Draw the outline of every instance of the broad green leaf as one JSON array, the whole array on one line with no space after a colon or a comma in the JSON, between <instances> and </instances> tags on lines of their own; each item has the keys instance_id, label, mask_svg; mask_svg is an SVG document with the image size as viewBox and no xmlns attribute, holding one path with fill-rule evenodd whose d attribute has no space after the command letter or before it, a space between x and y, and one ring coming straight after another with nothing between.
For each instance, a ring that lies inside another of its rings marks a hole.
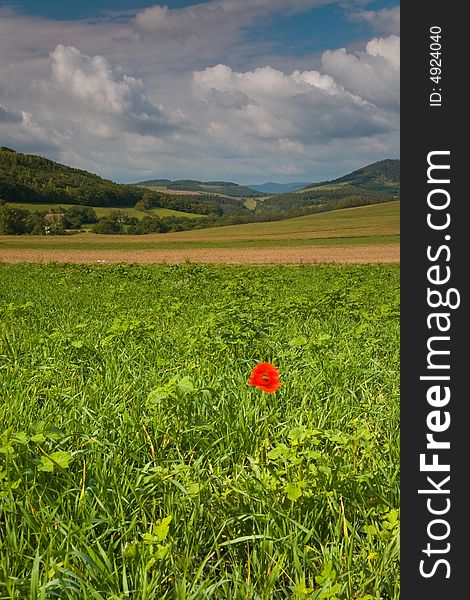
<instances>
[{"instance_id":1,"label":"broad green leaf","mask_svg":"<svg viewBox=\"0 0 470 600\"><path fill-rule=\"evenodd\" d=\"M164 546L158 545L157 549L154 553L153 555L156 559L160 559L164 558L168 551L170 546L168 544Z\"/></svg>"},{"instance_id":2,"label":"broad green leaf","mask_svg":"<svg viewBox=\"0 0 470 600\"><path fill-rule=\"evenodd\" d=\"M179 389L184 393L189 393L193 392L195 388L193 383L191 379L187 376L186 376L179 380L177 384Z\"/></svg>"},{"instance_id":3,"label":"broad green leaf","mask_svg":"<svg viewBox=\"0 0 470 600\"><path fill-rule=\"evenodd\" d=\"M64 430L58 427L54 426L50 426L43 432L46 437L52 440L57 440L65 436L66 434Z\"/></svg>"},{"instance_id":4,"label":"broad green leaf","mask_svg":"<svg viewBox=\"0 0 470 600\"><path fill-rule=\"evenodd\" d=\"M307 338L303 336L298 336L300 337L295 337L293 338L288 342L289 346L294 347L303 346L307 344L308 342Z\"/></svg>"},{"instance_id":5,"label":"broad green leaf","mask_svg":"<svg viewBox=\"0 0 470 600\"><path fill-rule=\"evenodd\" d=\"M61 451L57 451L50 454L50 455L41 457L41 465L37 468L41 471L50 472L54 471L54 467L67 468L69 464L73 457L70 452Z\"/></svg>"},{"instance_id":6,"label":"broad green leaf","mask_svg":"<svg viewBox=\"0 0 470 600\"><path fill-rule=\"evenodd\" d=\"M163 541L166 537L169 531L169 525L172 519L172 515L170 515L159 521L153 526L152 531L153 535L160 541Z\"/></svg>"},{"instance_id":7,"label":"broad green leaf","mask_svg":"<svg viewBox=\"0 0 470 600\"><path fill-rule=\"evenodd\" d=\"M364 527L363 525L363 530L366 534L375 535L377 534L377 530L375 526L376 525L365 525Z\"/></svg>"},{"instance_id":8,"label":"broad green leaf","mask_svg":"<svg viewBox=\"0 0 470 600\"><path fill-rule=\"evenodd\" d=\"M151 403L157 403L162 400L168 398L170 395L170 391L168 387L158 387L150 391L147 397L147 401Z\"/></svg>"},{"instance_id":9,"label":"broad green leaf","mask_svg":"<svg viewBox=\"0 0 470 600\"><path fill-rule=\"evenodd\" d=\"M275 460L280 457L284 457L285 458L288 452L288 447L284 444L282 443L277 446L271 450L269 451L267 455L269 459Z\"/></svg>"},{"instance_id":10,"label":"broad green leaf","mask_svg":"<svg viewBox=\"0 0 470 600\"><path fill-rule=\"evenodd\" d=\"M202 486L198 483L191 483L186 486L187 491L190 496L196 496L200 491Z\"/></svg>"},{"instance_id":11,"label":"broad green leaf","mask_svg":"<svg viewBox=\"0 0 470 600\"><path fill-rule=\"evenodd\" d=\"M332 598L341 588L341 584L339 583L335 583L335 584L321 591L318 597L319 600L322 599Z\"/></svg>"},{"instance_id":12,"label":"broad green leaf","mask_svg":"<svg viewBox=\"0 0 470 600\"><path fill-rule=\"evenodd\" d=\"M292 590L295 596L306 597L307 597L313 593L313 588L307 588L305 584L304 583L300 583L292 587Z\"/></svg>"},{"instance_id":13,"label":"broad green leaf","mask_svg":"<svg viewBox=\"0 0 470 600\"><path fill-rule=\"evenodd\" d=\"M21 444L27 444L29 440L29 438L26 434L25 432L19 432L13 435L13 441L17 442Z\"/></svg>"},{"instance_id":14,"label":"broad green leaf","mask_svg":"<svg viewBox=\"0 0 470 600\"><path fill-rule=\"evenodd\" d=\"M300 486L296 484L292 483L288 483L285 489L287 497L292 501L296 501L302 494L302 490Z\"/></svg>"},{"instance_id":15,"label":"broad green leaf","mask_svg":"<svg viewBox=\"0 0 470 600\"><path fill-rule=\"evenodd\" d=\"M137 542L133 542L126 545L124 549L124 557L127 558L135 558L137 553Z\"/></svg>"},{"instance_id":16,"label":"broad green leaf","mask_svg":"<svg viewBox=\"0 0 470 600\"><path fill-rule=\"evenodd\" d=\"M2 446L0 446L0 453L6 454L10 454L14 453L14 447L10 444L6 444Z\"/></svg>"}]
</instances>

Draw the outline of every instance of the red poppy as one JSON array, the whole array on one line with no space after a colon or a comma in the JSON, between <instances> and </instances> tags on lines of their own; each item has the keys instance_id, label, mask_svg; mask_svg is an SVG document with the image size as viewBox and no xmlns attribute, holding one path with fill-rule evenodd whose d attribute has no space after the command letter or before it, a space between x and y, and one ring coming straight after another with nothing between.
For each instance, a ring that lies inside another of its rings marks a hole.
<instances>
[{"instance_id":1,"label":"red poppy","mask_svg":"<svg viewBox=\"0 0 470 600\"><path fill-rule=\"evenodd\" d=\"M253 369L247 385L255 386L268 393L273 393L280 387L281 383L279 380L279 371L273 364L266 362L261 362Z\"/></svg>"}]
</instances>

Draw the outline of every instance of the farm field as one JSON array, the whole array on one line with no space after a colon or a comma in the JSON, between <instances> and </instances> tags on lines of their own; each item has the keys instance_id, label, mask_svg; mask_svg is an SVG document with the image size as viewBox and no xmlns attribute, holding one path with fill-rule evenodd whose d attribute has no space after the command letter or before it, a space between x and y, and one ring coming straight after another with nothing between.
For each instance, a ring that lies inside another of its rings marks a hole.
<instances>
[{"instance_id":1,"label":"farm field","mask_svg":"<svg viewBox=\"0 0 470 600\"><path fill-rule=\"evenodd\" d=\"M141 263L181 262L264 263L375 262L399 262L399 201L375 205L334 211L278 221L229 226L161 234L151 234L143 236L115 236L84 233L71 236L0 236L0 259L4 262L89 262L103 261L116 263L123 262Z\"/></svg>"},{"instance_id":2,"label":"farm field","mask_svg":"<svg viewBox=\"0 0 470 600\"><path fill-rule=\"evenodd\" d=\"M113 213L122 213L135 218L141 219L147 215L151 215L159 217L177 217L200 218L204 215L184 212L166 208L158 208L148 209L144 211L136 209L132 207L91 207L95 212L98 218L105 217ZM8 203L10 207L19 208L31 211L49 211L55 209L69 209L73 206L81 206L83 205L61 204L43 204L21 203L13 203Z\"/></svg>"},{"instance_id":3,"label":"farm field","mask_svg":"<svg viewBox=\"0 0 470 600\"><path fill-rule=\"evenodd\" d=\"M399 600L399 264L270 266L174 265L0 264L1 368L3 402L0 407L0 598L121 599L263 599ZM261 361L273 362L280 371L281 387L271 395L246 384L252 369Z\"/></svg>"}]
</instances>

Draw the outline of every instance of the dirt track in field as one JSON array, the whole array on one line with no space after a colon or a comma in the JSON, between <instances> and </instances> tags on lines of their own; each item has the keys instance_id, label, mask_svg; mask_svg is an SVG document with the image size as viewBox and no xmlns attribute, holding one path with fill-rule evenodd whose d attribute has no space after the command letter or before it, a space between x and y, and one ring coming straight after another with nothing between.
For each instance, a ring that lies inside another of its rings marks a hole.
<instances>
[{"instance_id":1,"label":"dirt track in field","mask_svg":"<svg viewBox=\"0 0 470 600\"><path fill-rule=\"evenodd\" d=\"M334 247L297 247L245 249L247 248L230 249L218 248L194 249L92 250L70 249L4 249L0 250L0 262L13 263L25 262L87 263L180 263L189 261L195 263L255 264L305 264L328 263L400 263L400 244L392 244Z\"/></svg>"}]
</instances>

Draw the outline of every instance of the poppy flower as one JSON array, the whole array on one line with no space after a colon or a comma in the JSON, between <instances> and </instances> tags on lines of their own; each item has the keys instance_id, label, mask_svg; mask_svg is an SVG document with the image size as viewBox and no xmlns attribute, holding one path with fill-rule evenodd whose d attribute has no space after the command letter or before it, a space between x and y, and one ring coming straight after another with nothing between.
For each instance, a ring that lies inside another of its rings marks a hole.
<instances>
[{"instance_id":1,"label":"poppy flower","mask_svg":"<svg viewBox=\"0 0 470 600\"><path fill-rule=\"evenodd\" d=\"M248 381L248 385L255 386L268 393L273 393L280 387L281 383L279 380L279 371L273 364L266 362L261 362L253 370Z\"/></svg>"}]
</instances>

